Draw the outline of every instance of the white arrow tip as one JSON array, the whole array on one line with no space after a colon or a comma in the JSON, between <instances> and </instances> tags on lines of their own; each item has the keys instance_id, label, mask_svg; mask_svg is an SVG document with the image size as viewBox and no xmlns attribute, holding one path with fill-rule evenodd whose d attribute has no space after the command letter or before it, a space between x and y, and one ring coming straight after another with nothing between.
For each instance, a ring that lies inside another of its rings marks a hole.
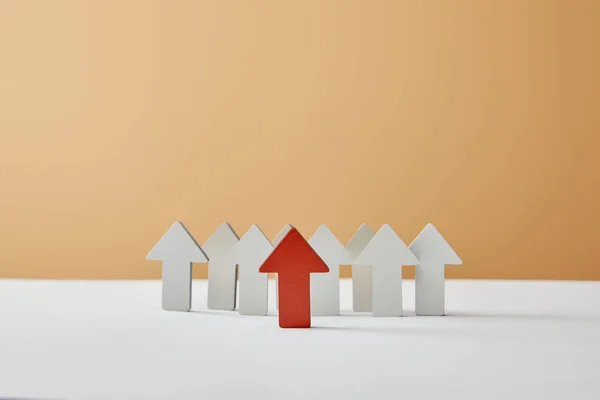
<instances>
[{"instance_id":1,"label":"white arrow tip","mask_svg":"<svg viewBox=\"0 0 600 400\"><path fill-rule=\"evenodd\" d=\"M279 244L290 231L294 227L290 224L286 224L282 229L276 236L273 240L272 243L274 247L277 247Z\"/></svg>"},{"instance_id":2,"label":"white arrow tip","mask_svg":"<svg viewBox=\"0 0 600 400\"><path fill-rule=\"evenodd\" d=\"M358 229L357 231L364 230L362 229L367 229L371 231L372 231L372 230L367 223L362 223Z\"/></svg>"},{"instance_id":3,"label":"white arrow tip","mask_svg":"<svg viewBox=\"0 0 600 400\"><path fill-rule=\"evenodd\" d=\"M360 254L354 261L355 264L368 265L372 265L380 263L390 263L406 265L418 265L418 260L399 237L389 224L384 224L375 235Z\"/></svg>"},{"instance_id":4,"label":"white arrow tip","mask_svg":"<svg viewBox=\"0 0 600 400\"><path fill-rule=\"evenodd\" d=\"M317 229L308 242L318 254L323 258L331 257L339 264L352 264L352 257L345 247L341 244L337 238L326 225L322 224Z\"/></svg>"},{"instance_id":5,"label":"white arrow tip","mask_svg":"<svg viewBox=\"0 0 600 400\"><path fill-rule=\"evenodd\" d=\"M327 226L323 224L320 224L312 236L311 239L316 237L325 236L329 236L333 235L333 234Z\"/></svg>"},{"instance_id":6,"label":"white arrow tip","mask_svg":"<svg viewBox=\"0 0 600 400\"><path fill-rule=\"evenodd\" d=\"M428 259L449 265L462 265L462 260L452 248L433 224L428 223L424 229L422 230L409 247L418 259Z\"/></svg>"},{"instance_id":7,"label":"white arrow tip","mask_svg":"<svg viewBox=\"0 0 600 400\"><path fill-rule=\"evenodd\" d=\"M215 231L206 241L202 247L211 260L219 259L226 256L230 249L238 242L239 238L229 223L223 221Z\"/></svg>"},{"instance_id":8,"label":"white arrow tip","mask_svg":"<svg viewBox=\"0 0 600 400\"><path fill-rule=\"evenodd\" d=\"M179 260L189 262L207 262L208 258L189 232L181 222L175 222L163 236L155 245L145 258L148 260Z\"/></svg>"},{"instance_id":9,"label":"white arrow tip","mask_svg":"<svg viewBox=\"0 0 600 400\"><path fill-rule=\"evenodd\" d=\"M324 224L320 224L317 229L313 235L319 235L324 234L331 235L333 234L329 228Z\"/></svg>"},{"instance_id":10,"label":"white arrow tip","mask_svg":"<svg viewBox=\"0 0 600 400\"><path fill-rule=\"evenodd\" d=\"M264 237L264 234L261 229L260 229L258 225L254 224L248 229L248 230L244 236L250 234L250 233L255 234L261 233Z\"/></svg>"},{"instance_id":11,"label":"white arrow tip","mask_svg":"<svg viewBox=\"0 0 600 400\"><path fill-rule=\"evenodd\" d=\"M386 223L380 228L379 232L386 232L386 234L392 233L393 234L397 236L396 232L393 229L388 223Z\"/></svg>"},{"instance_id":12,"label":"white arrow tip","mask_svg":"<svg viewBox=\"0 0 600 400\"><path fill-rule=\"evenodd\" d=\"M271 243L263 232L258 225L254 224L248 230L242 237L239 242L245 242L249 241L252 242L261 241L265 241L268 243L269 247L272 247Z\"/></svg>"},{"instance_id":13,"label":"white arrow tip","mask_svg":"<svg viewBox=\"0 0 600 400\"><path fill-rule=\"evenodd\" d=\"M256 225L252 225L235 246L234 245L227 256L227 259L232 262L238 264L263 255L265 259L273 248L271 243L261 229Z\"/></svg>"},{"instance_id":14,"label":"white arrow tip","mask_svg":"<svg viewBox=\"0 0 600 400\"><path fill-rule=\"evenodd\" d=\"M354 234L351 238L346 245L346 249L350 252L353 260L363 251L366 246L374 236L375 232L365 223L363 223Z\"/></svg>"}]
</instances>

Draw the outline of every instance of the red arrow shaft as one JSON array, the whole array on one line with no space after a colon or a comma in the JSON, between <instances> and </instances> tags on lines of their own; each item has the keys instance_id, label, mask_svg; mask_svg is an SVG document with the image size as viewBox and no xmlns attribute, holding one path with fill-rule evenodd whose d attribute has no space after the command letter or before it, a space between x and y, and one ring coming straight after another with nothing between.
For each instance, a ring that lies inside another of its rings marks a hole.
<instances>
[{"instance_id":1,"label":"red arrow shaft","mask_svg":"<svg viewBox=\"0 0 600 400\"><path fill-rule=\"evenodd\" d=\"M282 328L310 328L311 324L310 293L310 274L286 273L280 273L278 276L279 316L279 326Z\"/></svg>"}]
</instances>

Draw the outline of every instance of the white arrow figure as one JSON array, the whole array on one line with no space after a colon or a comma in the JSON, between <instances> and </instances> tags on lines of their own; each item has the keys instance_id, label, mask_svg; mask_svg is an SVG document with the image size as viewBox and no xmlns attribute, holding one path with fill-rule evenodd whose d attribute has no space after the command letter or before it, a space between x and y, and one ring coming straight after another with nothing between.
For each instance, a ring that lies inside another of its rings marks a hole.
<instances>
[{"instance_id":1,"label":"white arrow figure","mask_svg":"<svg viewBox=\"0 0 600 400\"><path fill-rule=\"evenodd\" d=\"M420 233L409 247L412 252L418 259L418 264L415 269L415 314L425 316L440 316L444 315L445 307L445 265L461 265L463 262L435 227L433 224L428 224Z\"/></svg>"},{"instance_id":2,"label":"white arrow figure","mask_svg":"<svg viewBox=\"0 0 600 400\"><path fill-rule=\"evenodd\" d=\"M210 259L208 269L208 282L207 305L208 309L221 310L234 310L236 305L237 277L236 275L237 271L235 263L227 259L227 255L231 249L239 240L237 235L228 223L222 223L203 245L203 249Z\"/></svg>"},{"instance_id":3,"label":"white arrow figure","mask_svg":"<svg viewBox=\"0 0 600 400\"><path fill-rule=\"evenodd\" d=\"M273 240L272 243L273 247L277 247L279 244L283 239L289 232L294 227L290 224L286 224L282 229L276 236Z\"/></svg>"},{"instance_id":4,"label":"white arrow figure","mask_svg":"<svg viewBox=\"0 0 600 400\"><path fill-rule=\"evenodd\" d=\"M239 313L243 315L266 315L268 311L268 274L259 272L259 268L271 253L274 247L257 225L252 225L249 229L231 250L228 256L228 260L233 263L238 265L239 279L239 296L238 305Z\"/></svg>"},{"instance_id":5,"label":"white arrow figure","mask_svg":"<svg viewBox=\"0 0 600 400\"><path fill-rule=\"evenodd\" d=\"M146 260L157 260L162 261L162 309L172 311L189 311L191 308L191 302L192 262L202 263L208 261L207 256L193 238L181 222L176 222L170 228L156 244L148 254Z\"/></svg>"},{"instance_id":6,"label":"white arrow figure","mask_svg":"<svg viewBox=\"0 0 600 400\"><path fill-rule=\"evenodd\" d=\"M286 224L282 229L276 236L272 242L272 244L274 248L278 246L279 244L283 239L289 232L293 227L291 224ZM276 273L274 285L275 283L275 289L276 307L278 310L278 273L277 275Z\"/></svg>"},{"instance_id":7,"label":"white arrow figure","mask_svg":"<svg viewBox=\"0 0 600 400\"><path fill-rule=\"evenodd\" d=\"M356 265L353 260L352 267L352 282L353 304L353 310L356 312L372 311L372 266L368 265ZM362 224L347 244L346 248L354 261L357 258L374 236L375 232L366 224Z\"/></svg>"},{"instance_id":8,"label":"white arrow figure","mask_svg":"<svg viewBox=\"0 0 600 400\"><path fill-rule=\"evenodd\" d=\"M310 300L311 314L318 316L338 316L340 312L339 277L339 264L350 264L352 261L350 254L329 229L324 225L320 225L308 242L310 245L329 268L329 272L321 274L310 274Z\"/></svg>"},{"instance_id":9,"label":"white arrow figure","mask_svg":"<svg viewBox=\"0 0 600 400\"><path fill-rule=\"evenodd\" d=\"M418 265L418 260L389 225L385 223L362 252L353 262L358 265L373 265L373 315L383 317L402 316L403 312L402 301L402 265Z\"/></svg>"}]
</instances>

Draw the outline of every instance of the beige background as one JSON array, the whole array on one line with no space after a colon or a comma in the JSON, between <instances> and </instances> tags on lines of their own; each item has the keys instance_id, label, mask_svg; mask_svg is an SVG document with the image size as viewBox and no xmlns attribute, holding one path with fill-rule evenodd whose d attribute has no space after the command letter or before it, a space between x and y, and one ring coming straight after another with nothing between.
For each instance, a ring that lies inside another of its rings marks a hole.
<instances>
[{"instance_id":1,"label":"beige background","mask_svg":"<svg viewBox=\"0 0 600 400\"><path fill-rule=\"evenodd\" d=\"M227 219L241 234L253 223L258 223L271 238L289 221L308 237L320 223L327 223L344 243L363 221L375 228L388 221L408 243L427 222L434 222L463 258L465 266L448 268L448 277L504 278L599 279L600 140L599 77L600 1L511 0L366 1L216 1L50 1L2 0L0 8L0 276L36 278L159 278L161 263L144 261L145 254L174 220L182 220L200 243ZM198 266L196 276L204 276L206 266Z\"/></svg>"}]
</instances>

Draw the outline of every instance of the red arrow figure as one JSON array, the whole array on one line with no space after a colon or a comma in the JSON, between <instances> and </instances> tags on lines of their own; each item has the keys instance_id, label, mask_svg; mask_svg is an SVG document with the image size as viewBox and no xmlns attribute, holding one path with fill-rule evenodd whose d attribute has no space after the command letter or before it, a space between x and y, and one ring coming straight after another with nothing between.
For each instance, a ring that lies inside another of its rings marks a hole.
<instances>
[{"instance_id":1,"label":"red arrow figure","mask_svg":"<svg viewBox=\"0 0 600 400\"><path fill-rule=\"evenodd\" d=\"M279 327L284 328L310 328L311 324L310 293L310 273L325 273L330 271L325 263L296 229L292 228L258 270L264 273L278 273L279 313Z\"/></svg>"}]
</instances>

